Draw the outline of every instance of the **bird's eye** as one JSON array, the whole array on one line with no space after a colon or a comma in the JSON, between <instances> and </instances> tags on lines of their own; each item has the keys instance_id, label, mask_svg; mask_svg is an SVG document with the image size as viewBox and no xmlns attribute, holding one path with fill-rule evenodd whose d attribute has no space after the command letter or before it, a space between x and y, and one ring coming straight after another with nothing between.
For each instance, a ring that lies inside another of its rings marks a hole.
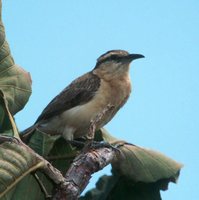
<instances>
[{"instance_id":1,"label":"bird's eye","mask_svg":"<svg viewBox=\"0 0 199 200\"><path fill-rule=\"evenodd\" d=\"M120 58L116 55L113 55L109 58L112 60L118 60Z\"/></svg>"},{"instance_id":2,"label":"bird's eye","mask_svg":"<svg viewBox=\"0 0 199 200\"><path fill-rule=\"evenodd\" d=\"M111 61L109 60L119 62L121 59L122 58L117 55L111 55L108 60Z\"/></svg>"}]
</instances>

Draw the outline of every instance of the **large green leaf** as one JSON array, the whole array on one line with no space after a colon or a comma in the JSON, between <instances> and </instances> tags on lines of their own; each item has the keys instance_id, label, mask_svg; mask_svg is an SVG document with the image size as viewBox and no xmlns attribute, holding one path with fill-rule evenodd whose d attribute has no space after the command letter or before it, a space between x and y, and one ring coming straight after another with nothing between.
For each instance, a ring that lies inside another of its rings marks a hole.
<instances>
[{"instance_id":1,"label":"large green leaf","mask_svg":"<svg viewBox=\"0 0 199 200\"><path fill-rule=\"evenodd\" d=\"M23 178L16 186L14 191L15 192L11 194L9 200L45 200L45 196L34 176L31 174L29 174ZM39 174L40 179L44 184L45 187L50 188L52 189L53 185L51 181L44 175L40 173L36 172ZM46 186L46 183L50 184Z\"/></svg>"},{"instance_id":2,"label":"large green leaf","mask_svg":"<svg viewBox=\"0 0 199 200\"><path fill-rule=\"evenodd\" d=\"M17 128L13 118L10 112L9 111L7 104L7 100L6 102L5 97L2 91L0 89L0 111L1 109L0 116L0 134L1 134L13 137L13 136L17 138L19 138L19 136Z\"/></svg>"},{"instance_id":3,"label":"large green leaf","mask_svg":"<svg viewBox=\"0 0 199 200\"><path fill-rule=\"evenodd\" d=\"M117 139L108 133L105 129L101 129L97 134L97 140L103 140L113 145L117 145L121 152L116 157L112 164L112 168L113 174L110 176L102 176L96 184L96 188L92 189L85 194L80 200L119 200L123 199L128 200L161 200L160 190L166 190L169 182L176 182L182 165L160 153L159 152L140 147L135 145L129 144L122 140Z\"/></svg>"},{"instance_id":4,"label":"large green leaf","mask_svg":"<svg viewBox=\"0 0 199 200\"><path fill-rule=\"evenodd\" d=\"M7 131L8 133L8 130L10 134L11 132L11 136L13 136L12 127L11 121L10 121L9 117L5 104L4 100L3 95L0 90L0 133L4 133L3 132L5 133Z\"/></svg>"},{"instance_id":5,"label":"large green leaf","mask_svg":"<svg viewBox=\"0 0 199 200\"><path fill-rule=\"evenodd\" d=\"M62 139L57 139L60 137L51 137L48 135L44 133L37 131L35 131L29 142L29 146L41 155L49 159L53 165L60 169L60 168L64 170L65 173L70 164L71 159L71 157L69 162L65 157L61 160L59 157L64 155L64 152L70 151L68 150L66 142ZM33 171L40 167L41 166L37 165L35 166L37 167L31 166L28 167L26 164L27 168L27 171L26 176L23 176L23 179L19 182L15 186L14 190L10 190L6 195L7 199L12 200L26 199L33 200L37 199L38 200L44 200L45 196L38 183L31 173L29 173ZM40 180L50 195L52 192L52 190L54 186L51 180L44 174L40 172L36 172ZM32 158L34 161L34 155L30 155L30 159ZM2 159L3 163L6 160ZM1 145L0 148L1 150Z\"/></svg>"},{"instance_id":6,"label":"large green leaf","mask_svg":"<svg viewBox=\"0 0 199 200\"><path fill-rule=\"evenodd\" d=\"M79 150L75 147L73 147L69 144L60 136L51 136L39 131L40 130L36 130L33 134L28 143L29 146L36 152L48 160L58 169L64 173L66 172L75 156L78 154Z\"/></svg>"},{"instance_id":7,"label":"large green leaf","mask_svg":"<svg viewBox=\"0 0 199 200\"><path fill-rule=\"evenodd\" d=\"M5 98L8 103L9 110L13 115L22 109L25 105L28 100L31 93L31 79L29 73L28 73L23 69L15 64L10 51L9 46L5 38L5 32L4 27L2 21L0 21L0 90L4 93L5 97ZM0 0L0 17L1 15L1 9L2 5Z\"/></svg>"},{"instance_id":8,"label":"large green leaf","mask_svg":"<svg viewBox=\"0 0 199 200\"><path fill-rule=\"evenodd\" d=\"M36 130L33 134L30 140L29 141L28 145L36 152L44 157L46 157L49 153L53 147L55 142L62 136L56 136L58 135L53 136L49 135L39 131L40 130Z\"/></svg>"},{"instance_id":9,"label":"large green leaf","mask_svg":"<svg viewBox=\"0 0 199 200\"><path fill-rule=\"evenodd\" d=\"M80 197L80 200L123 200L121 199L130 200L161 200L161 198L158 184L146 183L139 183L135 184L128 180L126 177L113 173L113 175L109 176L104 175L100 178L96 184L96 188L92 189L85 194L84 196Z\"/></svg>"},{"instance_id":10,"label":"large green leaf","mask_svg":"<svg viewBox=\"0 0 199 200\"><path fill-rule=\"evenodd\" d=\"M14 187L20 180L33 171L43 166L43 162L37 159L32 153L32 152L27 151L27 149L22 146L17 144L13 142L5 142L0 145L0 199L3 195L6 200L6 193Z\"/></svg>"},{"instance_id":11,"label":"large green leaf","mask_svg":"<svg viewBox=\"0 0 199 200\"><path fill-rule=\"evenodd\" d=\"M172 182L176 182L177 178L178 178L180 169L181 169L182 165L162 154L156 151L140 147L135 145L125 144L120 148L122 154L117 161L117 158L115 163L114 161L113 163L113 167L118 170L120 171L120 173L132 179L133 181L138 182L144 182L146 183L155 182L161 179L168 179L172 181Z\"/></svg>"},{"instance_id":12,"label":"large green leaf","mask_svg":"<svg viewBox=\"0 0 199 200\"><path fill-rule=\"evenodd\" d=\"M109 134L106 130L102 129L101 133L104 140L112 144L118 145L121 144L119 148L121 152L112 164L113 168L120 172L123 175L130 179L134 182L141 182L148 183L155 182L162 179L168 179L168 181L176 182L183 164L179 163L161 153L160 152L130 144L124 141L118 140Z\"/></svg>"},{"instance_id":13,"label":"large green leaf","mask_svg":"<svg viewBox=\"0 0 199 200\"><path fill-rule=\"evenodd\" d=\"M33 134L28 143L29 146L38 153L51 162L51 164L61 171L64 175L70 166L72 161L77 154L77 152L76 148L71 147L71 145L67 144L65 140L59 136L50 136L42 132L39 132L39 130L36 130ZM16 200L21 199L21 197L31 200L43 200L46 198L45 197L38 184L38 183L33 176L29 174L29 175L24 178L20 183L18 183L16 188L14 194L11 199ZM48 193L52 195L52 190L54 186L51 180L44 175L44 174L40 172L36 172L40 180L45 187ZM31 190L30 192L30 188L32 188Z\"/></svg>"}]
</instances>

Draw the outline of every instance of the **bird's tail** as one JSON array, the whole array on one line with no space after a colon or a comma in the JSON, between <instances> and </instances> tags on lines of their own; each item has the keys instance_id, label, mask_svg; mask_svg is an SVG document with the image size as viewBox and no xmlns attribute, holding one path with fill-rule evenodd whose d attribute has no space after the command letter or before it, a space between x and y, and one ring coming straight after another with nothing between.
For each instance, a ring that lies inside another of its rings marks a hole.
<instances>
[{"instance_id":1,"label":"bird's tail","mask_svg":"<svg viewBox=\"0 0 199 200\"><path fill-rule=\"evenodd\" d=\"M21 138L24 143L25 141L25 143L29 141L30 138L34 132L36 128L36 125L33 125L28 128L20 132L20 138Z\"/></svg>"}]
</instances>

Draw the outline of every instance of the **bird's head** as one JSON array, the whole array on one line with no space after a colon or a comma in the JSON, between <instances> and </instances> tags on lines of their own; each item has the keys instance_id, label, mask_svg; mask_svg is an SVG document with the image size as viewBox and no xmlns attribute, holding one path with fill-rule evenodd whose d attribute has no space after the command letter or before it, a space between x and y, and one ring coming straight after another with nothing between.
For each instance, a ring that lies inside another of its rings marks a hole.
<instances>
[{"instance_id":1,"label":"bird's head","mask_svg":"<svg viewBox=\"0 0 199 200\"><path fill-rule=\"evenodd\" d=\"M94 70L93 70L95 74L109 76L114 78L118 76L121 76L128 73L130 64L133 60L140 58L143 58L144 56L140 54L130 54L126 51L122 50L111 50L100 56L97 60L96 66L95 66Z\"/></svg>"}]
</instances>

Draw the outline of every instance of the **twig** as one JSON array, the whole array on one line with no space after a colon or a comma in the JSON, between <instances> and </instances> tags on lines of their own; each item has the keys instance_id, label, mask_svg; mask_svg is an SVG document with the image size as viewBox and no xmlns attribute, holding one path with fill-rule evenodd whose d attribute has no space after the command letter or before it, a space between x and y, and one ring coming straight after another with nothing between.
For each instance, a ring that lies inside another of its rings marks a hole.
<instances>
[{"instance_id":1,"label":"twig","mask_svg":"<svg viewBox=\"0 0 199 200\"><path fill-rule=\"evenodd\" d=\"M51 199L52 197L53 196L49 194L46 189L39 177L36 173L33 173L33 175L35 178L41 189L45 196L45 199Z\"/></svg>"}]
</instances>

